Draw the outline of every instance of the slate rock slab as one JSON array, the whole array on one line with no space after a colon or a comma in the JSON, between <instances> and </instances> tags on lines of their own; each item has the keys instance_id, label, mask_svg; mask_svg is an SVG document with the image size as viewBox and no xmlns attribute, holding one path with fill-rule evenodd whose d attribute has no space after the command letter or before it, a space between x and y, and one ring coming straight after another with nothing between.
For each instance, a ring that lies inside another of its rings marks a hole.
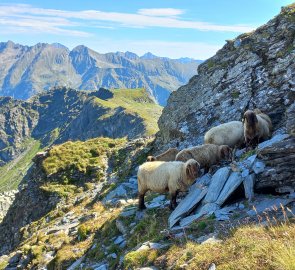
<instances>
[{"instance_id":1,"label":"slate rock slab","mask_svg":"<svg viewBox=\"0 0 295 270\"><path fill-rule=\"evenodd\" d=\"M191 190L187 196L180 202L176 208L171 214L169 217L169 224L170 228L174 226L177 222L194 208L204 197L207 193L208 188L204 187L203 189L195 188L191 189ZM196 183L194 186L196 187Z\"/></svg>"},{"instance_id":2,"label":"slate rock slab","mask_svg":"<svg viewBox=\"0 0 295 270\"><path fill-rule=\"evenodd\" d=\"M212 203L216 201L224 185L227 180L230 173L230 168L228 167L222 167L224 168L220 168L212 177L211 183L210 183L207 194L204 200L206 204L207 203Z\"/></svg>"},{"instance_id":3,"label":"slate rock slab","mask_svg":"<svg viewBox=\"0 0 295 270\"><path fill-rule=\"evenodd\" d=\"M209 186L210 183L212 178L210 174L208 173L206 174L201 177L197 179L196 184L203 186ZM191 189L193 187L192 185Z\"/></svg>"},{"instance_id":4,"label":"slate rock slab","mask_svg":"<svg viewBox=\"0 0 295 270\"><path fill-rule=\"evenodd\" d=\"M275 143L282 141L290 136L291 135L285 134L280 134L276 135L272 138L269 140L263 142L258 145L258 149L262 149L270 146Z\"/></svg>"},{"instance_id":5,"label":"slate rock slab","mask_svg":"<svg viewBox=\"0 0 295 270\"><path fill-rule=\"evenodd\" d=\"M254 204L254 206L258 214L259 213L261 213L265 211L269 211L273 210L273 207L280 208L281 203L284 206L290 203L291 202L295 201L295 199L293 198L286 199L282 198L268 198L270 199L265 199L262 201L256 204ZM251 210L246 213L251 216L255 216L256 214L255 210Z\"/></svg>"},{"instance_id":6,"label":"slate rock slab","mask_svg":"<svg viewBox=\"0 0 295 270\"><path fill-rule=\"evenodd\" d=\"M235 191L238 186L242 183L243 179L240 172L232 172L230 175L230 176L226 182L218 198L215 203L216 203L221 206L231 194Z\"/></svg>"},{"instance_id":7,"label":"slate rock slab","mask_svg":"<svg viewBox=\"0 0 295 270\"><path fill-rule=\"evenodd\" d=\"M254 164L252 168L256 175L257 174L258 174L264 171L265 167L265 163L259 160L257 160Z\"/></svg>"},{"instance_id":8,"label":"slate rock slab","mask_svg":"<svg viewBox=\"0 0 295 270\"><path fill-rule=\"evenodd\" d=\"M252 201L254 197L254 190L255 178L255 174L251 174L244 178L243 182L245 193L245 197L250 201Z\"/></svg>"},{"instance_id":9,"label":"slate rock slab","mask_svg":"<svg viewBox=\"0 0 295 270\"><path fill-rule=\"evenodd\" d=\"M185 227L192 223L194 221L202 217L203 216L213 214L216 210L220 209L219 205L218 205L214 203L208 203L199 208L195 214L182 219L181 221L180 219L180 225L181 227Z\"/></svg>"},{"instance_id":10,"label":"slate rock slab","mask_svg":"<svg viewBox=\"0 0 295 270\"><path fill-rule=\"evenodd\" d=\"M220 221L229 220L230 218L230 213L236 209L238 207L234 206L227 206L229 207L225 207L221 209L217 210L214 212L216 219Z\"/></svg>"}]
</instances>

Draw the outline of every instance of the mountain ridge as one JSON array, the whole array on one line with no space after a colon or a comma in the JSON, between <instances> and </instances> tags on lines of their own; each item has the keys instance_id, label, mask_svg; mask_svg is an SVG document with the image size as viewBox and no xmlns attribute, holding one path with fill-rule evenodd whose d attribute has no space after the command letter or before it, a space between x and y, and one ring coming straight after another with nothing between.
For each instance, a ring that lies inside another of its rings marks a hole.
<instances>
[{"instance_id":1,"label":"mountain ridge","mask_svg":"<svg viewBox=\"0 0 295 270\"><path fill-rule=\"evenodd\" d=\"M136 54L132 52L99 53L83 45L78 45L71 50L62 44L56 43L51 44L45 43L38 43L34 46L30 46L18 44L10 41L0 43L0 59L4 64L0 71L0 95L5 96L11 96L22 99L26 99L39 92L46 91L55 86L66 86L81 90L97 90L101 87L112 88L137 88L144 87L150 95L161 105L165 105L169 94L183 84L187 82L190 77L196 73L197 67L201 61L199 60L170 59L166 57L159 57L148 53L140 57Z\"/></svg>"}]
</instances>

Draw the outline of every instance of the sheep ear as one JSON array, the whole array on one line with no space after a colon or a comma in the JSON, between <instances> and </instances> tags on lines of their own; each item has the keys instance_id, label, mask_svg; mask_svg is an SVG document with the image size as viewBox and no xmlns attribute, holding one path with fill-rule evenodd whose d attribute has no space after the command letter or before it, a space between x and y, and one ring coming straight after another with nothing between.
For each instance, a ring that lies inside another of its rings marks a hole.
<instances>
[{"instance_id":1,"label":"sheep ear","mask_svg":"<svg viewBox=\"0 0 295 270\"><path fill-rule=\"evenodd\" d=\"M228 149L224 146L222 146L221 149L220 153L221 151L221 158L224 159L228 156L227 155Z\"/></svg>"},{"instance_id":2,"label":"sheep ear","mask_svg":"<svg viewBox=\"0 0 295 270\"><path fill-rule=\"evenodd\" d=\"M193 169L191 164L188 164L186 170L187 175L191 178L194 178L194 174Z\"/></svg>"}]
</instances>

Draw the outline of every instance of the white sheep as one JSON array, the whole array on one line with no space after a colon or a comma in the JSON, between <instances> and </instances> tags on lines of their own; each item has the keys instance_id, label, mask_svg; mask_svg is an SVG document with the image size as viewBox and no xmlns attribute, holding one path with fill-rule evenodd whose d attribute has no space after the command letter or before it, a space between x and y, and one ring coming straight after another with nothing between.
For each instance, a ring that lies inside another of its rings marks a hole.
<instances>
[{"instance_id":1,"label":"white sheep","mask_svg":"<svg viewBox=\"0 0 295 270\"><path fill-rule=\"evenodd\" d=\"M164 161L147 162L143 164L139 167L138 174L139 209L141 210L146 208L144 202L144 198L145 194L148 190L157 192L162 193L169 191L171 197L170 204L170 209L174 209L177 205L176 200L177 195L179 191L186 191L187 189L194 181L198 176L200 166L198 162L192 159L190 159L185 163L177 161L163 162Z\"/></svg>"},{"instance_id":2,"label":"white sheep","mask_svg":"<svg viewBox=\"0 0 295 270\"><path fill-rule=\"evenodd\" d=\"M242 145L244 141L244 130L243 123L240 121L230 121L232 122L225 123L212 128L208 131L205 134L204 138L205 144L227 145L232 148L236 146L238 147Z\"/></svg>"},{"instance_id":3,"label":"white sheep","mask_svg":"<svg viewBox=\"0 0 295 270\"><path fill-rule=\"evenodd\" d=\"M176 148L169 148L168 150L161 154L157 156L149 156L147 157L147 161L151 162L152 161L174 161L177 154L178 154L179 150Z\"/></svg>"},{"instance_id":4,"label":"white sheep","mask_svg":"<svg viewBox=\"0 0 295 270\"><path fill-rule=\"evenodd\" d=\"M184 162L190 159L192 159L196 160L200 164L200 168L204 168L207 173L212 165L218 164L221 160L225 159L229 160L232 156L232 152L231 148L227 145L225 145L205 144L205 145L196 146L191 148L185 149L181 151L177 154L176 159L178 161L182 161Z\"/></svg>"},{"instance_id":5,"label":"white sheep","mask_svg":"<svg viewBox=\"0 0 295 270\"><path fill-rule=\"evenodd\" d=\"M244 137L246 145L246 149L247 148L251 145L254 147L258 145L258 143L269 138L271 134L272 124L271 120L266 114L262 113L259 109L255 109L254 111L251 110L247 110L244 114L243 118L244 128Z\"/></svg>"}]
</instances>

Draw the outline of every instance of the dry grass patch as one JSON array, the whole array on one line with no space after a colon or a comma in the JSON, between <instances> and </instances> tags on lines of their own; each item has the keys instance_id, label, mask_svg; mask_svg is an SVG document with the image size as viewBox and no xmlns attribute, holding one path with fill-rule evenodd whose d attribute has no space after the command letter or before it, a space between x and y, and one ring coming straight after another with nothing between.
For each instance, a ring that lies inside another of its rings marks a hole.
<instances>
[{"instance_id":1,"label":"dry grass patch","mask_svg":"<svg viewBox=\"0 0 295 270\"><path fill-rule=\"evenodd\" d=\"M208 269L211 263L215 263L219 270L242 270L247 269L264 270L268 269L279 270L295 270L295 224L284 224L270 227L253 226L242 227L236 230L230 238L226 239L222 243L206 244L200 245L190 241L181 245L174 245L169 249L165 255L166 259L166 266L175 269L180 269L185 264L187 264L185 269Z\"/></svg>"}]
</instances>

